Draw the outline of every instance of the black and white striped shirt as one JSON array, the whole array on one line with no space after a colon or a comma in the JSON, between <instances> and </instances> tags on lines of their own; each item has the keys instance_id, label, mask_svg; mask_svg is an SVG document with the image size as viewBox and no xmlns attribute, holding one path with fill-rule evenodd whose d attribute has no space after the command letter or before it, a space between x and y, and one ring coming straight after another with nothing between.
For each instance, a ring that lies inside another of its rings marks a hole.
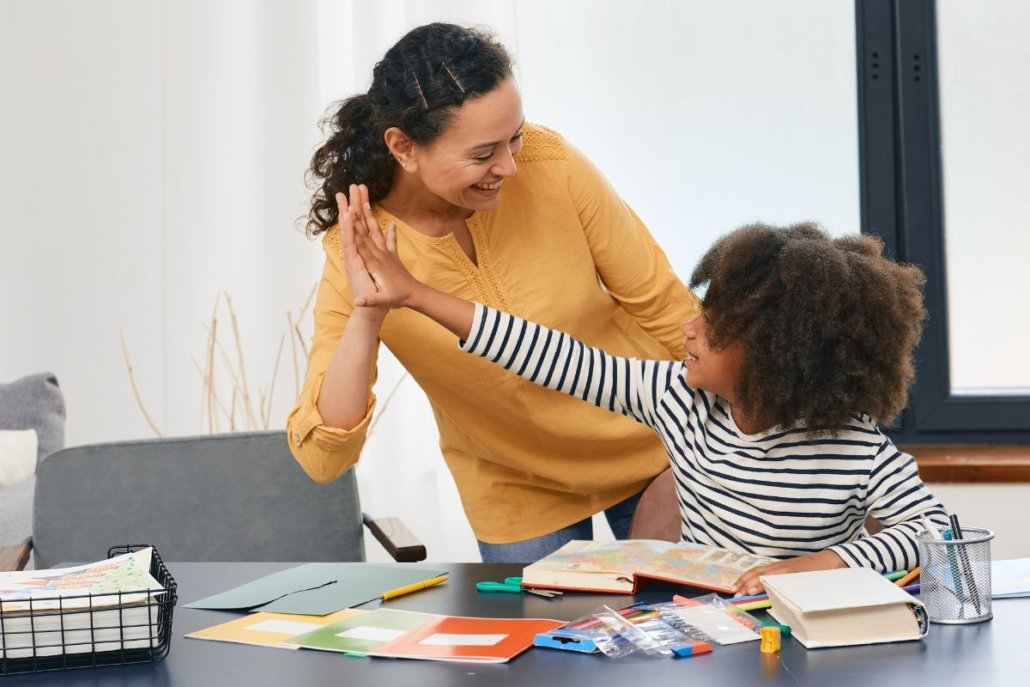
<instances>
[{"instance_id":1,"label":"black and white striped shirt","mask_svg":"<svg viewBox=\"0 0 1030 687\"><path fill-rule=\"evenodd\" d=\"M896 448L867 415L859 415L835 436L810 434L802 427L746 435L738 429L724 399L686 385L683 362L626 359L589 347L571 337L477 303L472 330L461 349L485 357L524 378L632 418L653 428L663 440L675 474L684 540L781 558L832 549L849 565L885 571L909 569L919 564L915 533L921 529L920 513L941 526L948 527L945 510L920 478L914 459ZM867 514L884 523L885 529L870 537L862 527Z\"/></svg>"}]
</instances>

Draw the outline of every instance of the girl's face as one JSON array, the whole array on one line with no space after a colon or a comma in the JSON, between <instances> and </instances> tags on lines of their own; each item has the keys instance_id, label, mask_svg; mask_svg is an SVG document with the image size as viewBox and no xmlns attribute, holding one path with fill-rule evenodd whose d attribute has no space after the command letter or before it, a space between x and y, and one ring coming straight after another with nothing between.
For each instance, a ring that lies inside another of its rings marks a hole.
<instances>
[{"instance_id":1,"label":"girl's face","mask_svg":"<svg viewBox=\"0 0 1030 687\"><path fill-rule=\"evenodd\" d=\"M428 144L412 144L413 171L427 190L453 205L475 211L491 210L497 205L504 180L514 175L516 168L513 156L519 152L522 144L521 131L524 119L520 94L513 80L508 78L490 92L462 104L456 111L454 118L440 135Z\"/></svg>"},{"instance_id":2,"label":"girl's face","mask_svg":"<svg viewBox=\"0 0 1030 687\"><path fill-rule=\"evenodd\" d=\"M731 406L734 404L736 387L744 361L744 349L742 343L735 343L717 350L709 349L704 315L702 314L684 324L681 329L684 335L687 354L685 361L687 372L686 380L691 387L701 389L718 395L730 402Z\"/></svg>"}]
</instances>

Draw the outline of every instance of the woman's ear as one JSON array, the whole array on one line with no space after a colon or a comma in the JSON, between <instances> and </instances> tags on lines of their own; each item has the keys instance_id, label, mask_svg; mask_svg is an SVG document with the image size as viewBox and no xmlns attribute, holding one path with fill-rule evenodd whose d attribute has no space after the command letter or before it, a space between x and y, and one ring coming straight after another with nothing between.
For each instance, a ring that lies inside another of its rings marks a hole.
<instances>
[{"instance_id":1,"label":"woman's ear","mask_svg":"<svg viewBox=\"0 0 1030 687\"><path fill-rule=\"evenodd\" d=\"M414 154L415 146L414 142L398 127L390 127L384 133L384 140L392 155L396 159L398 163L405 171L414 172L417 168L417 161Z\"/></svg>"}]
</instances>

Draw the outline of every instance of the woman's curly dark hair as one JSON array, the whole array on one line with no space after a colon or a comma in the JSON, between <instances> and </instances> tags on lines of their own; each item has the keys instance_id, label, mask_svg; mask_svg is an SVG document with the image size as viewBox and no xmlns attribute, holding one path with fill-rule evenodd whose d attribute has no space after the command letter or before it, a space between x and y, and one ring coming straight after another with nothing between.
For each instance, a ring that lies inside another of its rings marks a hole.
<instances>
[{"instance_id":1,"label":"woman's curly dark hair","mask_svg":"<svg viewBox=\"0 0 1030 687\"><path fill-rule=\"evenodd\" d=\"M914 374L913 356L926 314L921 291L926 278L918 267L893 262L882 255L882 242L869 235L854 235L832 238L814 223L802 223L783 228L757 224L744 226L718 240L700 260L690 279L692 289L707 283L703 304L709 346L717 350L741 341L745 357L735 394L743 412L773 426L789 427L800 421L814 431L837 431L856 413L866 413L878 422L889 422L903 410Z\"/></svg>"},{"instance_id":2,"label":"woman's curly dark hair","mask_svg":"<svg viewBox=\"0 0 1030 687\"><path fill-rule=\"evenodd\" d=\"M374 67L372 82L367 94L359 94L334 104L322 124L323 130L329 129L328 139L314 154L305 178L314 192L306 225L308 236L316 236L337 223L336 192L347 192L351 184L367 184L372 203L387 195L392 183L396 163L382 137L388 128L399 127L413 142L426 143L436 138L453 118L455 110L466 101L488 93L512 74L511 58L505 48L488 33L451 24L433 23L415 28L400 39Z\"/></svg>"}]
</instances>

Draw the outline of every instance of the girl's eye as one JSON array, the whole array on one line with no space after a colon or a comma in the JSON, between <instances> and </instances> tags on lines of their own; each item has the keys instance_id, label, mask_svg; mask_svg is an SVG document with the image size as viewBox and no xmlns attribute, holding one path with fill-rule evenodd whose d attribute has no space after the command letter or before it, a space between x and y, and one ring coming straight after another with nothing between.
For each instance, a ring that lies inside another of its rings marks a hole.
<instances>
[{"instance_id":1,"label":"girl's eye","mask_svg":"<svg viewBox=\"0 0 1030 687\"><path fill-rule=\"evenodd\" d=\"M489 161L493 156L493 154L492 153L484 156L475 157L474 160L480 163L484 163Z\"/></svg>"}]
</instances>

